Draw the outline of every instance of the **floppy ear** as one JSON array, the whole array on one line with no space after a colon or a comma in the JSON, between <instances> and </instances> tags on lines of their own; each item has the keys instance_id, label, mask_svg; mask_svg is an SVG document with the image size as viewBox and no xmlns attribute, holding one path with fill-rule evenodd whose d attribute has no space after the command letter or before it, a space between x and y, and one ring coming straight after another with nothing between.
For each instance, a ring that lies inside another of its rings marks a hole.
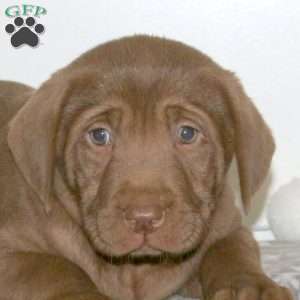
<instances>
[{"instance_id":1,"label":"floppy ear","mask_svg":"<svg viewBox=\"0 0 300 300\"><path fill-rule=\"evenodd\" d=\"M8 144L17 165L24 177L26 181L37 194L45 206L46 212L49 212L51 207L50 202L51 197L53 176L55 161L56 135L60 117L60 113L66 89L63 88L61 83L52 79L41 86L33 95L12 120L9 125L8 140Z\"/></svg>"},{"instance_id":2,"label":"floppy ear","mask_svg":"<svg viewBox=\"0 0 300 300\"><path fill-rule=\"evenodd\" d=\"M251 101L245 93L238 79L234 76L231 73L227 83L229 90L228 102L231 115L232 114L234 130L234 148L237 161L240 181L241 193L244 208L247 214L250 207L252 197L262 184L269 170L271 161L275 148L275 144L270 130L260 114Z\"/></svg>"}]
</instances>

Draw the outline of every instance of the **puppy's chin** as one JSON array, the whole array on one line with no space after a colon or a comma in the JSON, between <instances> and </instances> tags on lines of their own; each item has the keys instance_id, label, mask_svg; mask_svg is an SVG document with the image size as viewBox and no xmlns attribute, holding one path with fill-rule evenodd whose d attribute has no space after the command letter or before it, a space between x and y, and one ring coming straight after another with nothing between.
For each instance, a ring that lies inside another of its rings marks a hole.
<instances>
[{"instance_id":1,"label":"puppy's chin","mask_svg":"<svg viewBox=\"0 0 300 300\"><path fill-rule=\"evenodd\" d=\"M175 253L152 248L148 247L144 247L130 252L122 255L116 255L103 253L98 251L97 254L108 263L116 265L133 264L133 265L150 264L156 265L159 264L179 264L189 259L195 255L200 247L200 245L198 245L182 252Z\"/></svg>"}]
</instances>

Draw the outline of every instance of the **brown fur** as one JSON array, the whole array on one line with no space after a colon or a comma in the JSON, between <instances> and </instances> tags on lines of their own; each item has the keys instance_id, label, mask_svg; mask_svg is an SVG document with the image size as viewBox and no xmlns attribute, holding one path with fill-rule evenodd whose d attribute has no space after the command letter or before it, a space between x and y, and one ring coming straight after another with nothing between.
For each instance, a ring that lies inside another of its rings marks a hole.
<instances>
[{"instance_id":1,"label":"brown fur","mask_svg":"<svg viewBox=\"0 0 300 300\"><path fill-rule=\"evenodd\" d=\"M21 300L102 300L106 299L133 300L160 300L176 292L182 294L216 300L237 299L291 300L287 290L278 286L264 275L259 262L259 252L251 233L241 225L240 214L234 205L234 199L227 181L227 171L235 154L237 158L244 209L249 210L251 198L261 185L268 171L274 148L273 139L269 129L233 74L223 69L202 53L178 42L147 36L136 36L110 42L91 50L54 75L37 90L12 82L0 82L0 206L0 299ZM112 133L112 143L105 146L96 146L90 142L88 131L99 127L108 128ZM192 144L182 144L177 137L178 127L183 125L194 126L199 132L197 139ZM150 215L153 220L149 223L145 218Z\"/></svg>"}]
</instances>

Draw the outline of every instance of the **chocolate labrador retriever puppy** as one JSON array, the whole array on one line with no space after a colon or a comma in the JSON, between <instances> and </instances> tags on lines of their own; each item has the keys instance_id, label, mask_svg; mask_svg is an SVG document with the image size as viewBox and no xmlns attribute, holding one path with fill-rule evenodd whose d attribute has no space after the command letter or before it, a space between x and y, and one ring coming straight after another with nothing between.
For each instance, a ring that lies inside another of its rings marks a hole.
<instances>
[{"instance_id":1,"label":"chocolate labrador retriever puppy","mask_svg":"<svg viewBox=\"0 0 300 300\"><path fill-rule=\"evenodd\" d=\"M268 172L274 148L274 142L269 129L233 74L219 66L202 53L179 42L148 36L134 36L106 43L84 54L72 63L56 73L37 90L18 83L1 82L0 87L0 291L0 300L161 300L175 293L217 300L287 300L292 299L287 289L278 286L262 272L258 247L251 234L241 223L240 212L235 206L227 175L233 156L237 157L243 203L246 210L250 207L250 199L260 186Z\"/></svg>"}]
</instances>

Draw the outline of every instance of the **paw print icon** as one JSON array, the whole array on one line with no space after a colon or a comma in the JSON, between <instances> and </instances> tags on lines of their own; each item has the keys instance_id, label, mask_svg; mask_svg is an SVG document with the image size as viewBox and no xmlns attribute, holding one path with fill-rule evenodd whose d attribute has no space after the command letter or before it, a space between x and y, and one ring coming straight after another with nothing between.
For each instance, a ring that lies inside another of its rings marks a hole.
<instances>
[{"instance_id":1,"label":"paw print icon","mask_svg":"<svg viewBox=\"0 0 300 300\"><path fill-rule=\"evenodd\" d=\"M13 47L18 47L24 44L26 44L29 46L34 47L38 45L39 41L39 35L45 31L45 26L39 23L37 25L36 22L34 18L32 17L27 17L25 21L25 23L23 17L16 17L14 20L14 24L7 24L5 28L5 31L9 34L11 34L11 43Z\"/></svg>"}]
</instances>

